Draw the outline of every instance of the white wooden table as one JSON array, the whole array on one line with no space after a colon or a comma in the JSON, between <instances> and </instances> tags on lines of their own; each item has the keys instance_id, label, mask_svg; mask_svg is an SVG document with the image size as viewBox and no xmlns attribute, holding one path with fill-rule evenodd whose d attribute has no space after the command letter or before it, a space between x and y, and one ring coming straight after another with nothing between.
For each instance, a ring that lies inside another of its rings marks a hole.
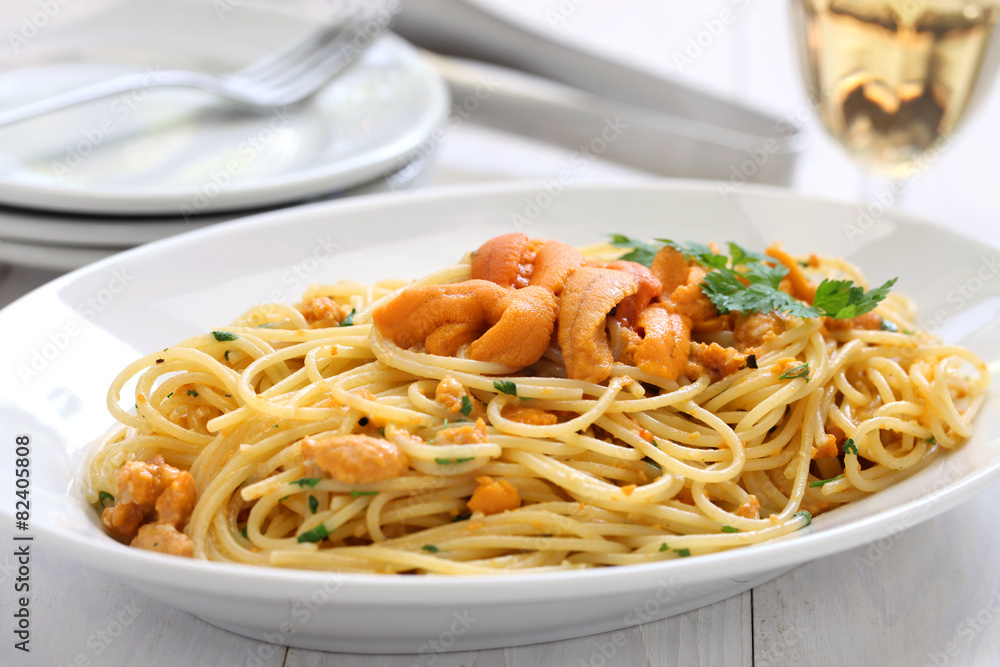
<instances>
[{"instance_id":1,"label":"white wooden table","mask_svg":"<svg viewBox=\"0 0 1000 667\"><path fill-rule=\"evenodd\" d=\"M0 558L0 665L264 665L271 666L480 665L823 665L867 664L931 665L1000 665L1000 554L1000 488L995 488L954 510L893 537L804 565L744 594L680 616L608 634L533 646L429 656L365 656L321 653L259 643L219 629L139 593L110 577L46 552L44 541L38 541L32 567L33 642L30 657L13 650L10 629L14 565L8 554ZM798 83L785 3L778 0L671 0L544 0L532 3L508 3L509 9L544 27L593 40L598 46L695 85L762 106L778 117L806 113L805 98ZM917 215L1000 246L1000 166L1000 134L994 127L1000 115L1000 91L997 87L947 151L893 203L893 209ZM569 152L463 123L449 132L427 185L516 178L548 179L566 165ZM802 192L857 201L860 214L880 191L822 135L811 117L807 118L808 147L797 168L794 187ZM52 272L5 266L0 273L0 306L56 276ZM676 57L725 10L733 17L697 56L679 66ZM645 175L607 163L595 163L579 181L641 178ZM4 0L4 25L20 23ZM17 1L24 11L37 11L36 3ZM554 23L553 12L565 19Z\"/></svg>"}]
</instances>

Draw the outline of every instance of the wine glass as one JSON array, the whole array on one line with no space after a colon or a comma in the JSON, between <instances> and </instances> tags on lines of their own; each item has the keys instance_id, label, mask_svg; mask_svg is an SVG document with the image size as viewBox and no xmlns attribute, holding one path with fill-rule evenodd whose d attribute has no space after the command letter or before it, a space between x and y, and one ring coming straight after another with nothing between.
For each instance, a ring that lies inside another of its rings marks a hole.
<instances>
[{"instance_id":1,"label":"wine glass","mask_svg":"<svg viewBox=\"0 0 1000 667\"><path fill-rule=\"evenodd\" d=\"M792 0L792 15L804 79L812 101L826 130L846 149L850 156L876 176L902 180L915 174L954 140L954 132L963 116L984 96L1000 61L1000 30L994 29L1000 15L1000 0Z\"/></svg>"}]
</instances>

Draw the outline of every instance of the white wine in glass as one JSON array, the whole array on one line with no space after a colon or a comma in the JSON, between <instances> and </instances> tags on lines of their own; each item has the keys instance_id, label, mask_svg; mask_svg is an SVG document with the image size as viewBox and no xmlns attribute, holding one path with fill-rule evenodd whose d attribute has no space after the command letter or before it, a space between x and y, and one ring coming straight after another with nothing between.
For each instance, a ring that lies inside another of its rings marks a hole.
<instances>
[{"instance_id":1,"label":"white wine in glass","mask_svg":"<svg viewBox=\"0 0 1000 667\"><path fill-rule=\"evenodd\" d=\"M806 86L824 126L855 160L875 174L896 179L910 177L948 143L960 119L992 80L1000 52L993 30L1000 13L1000 0L792 0L793 16Z\"/></svg>"}]
</instances>

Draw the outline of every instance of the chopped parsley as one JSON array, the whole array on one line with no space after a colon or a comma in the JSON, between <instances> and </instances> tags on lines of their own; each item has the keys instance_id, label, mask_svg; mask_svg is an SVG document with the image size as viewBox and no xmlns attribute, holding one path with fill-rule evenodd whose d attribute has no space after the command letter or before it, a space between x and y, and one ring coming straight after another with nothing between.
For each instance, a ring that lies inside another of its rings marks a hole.
<instances>
[{"instance_id":1,"label":"chopped parsley","mask_svg":"<svg viewBox=\"0 0 1000 667\"><path fill-rule=\"evenodd\" d=\"M680 549L674 549L673 551L680 557L689 557L691 554L690 549L686 548Z\"/></svg>"},{"instance_id":2,"label":"chopped parsley","mask_svg":"<svg viewBox=\"0 0 1000 667\"><path fill-rule=\"evenodd\" d=\"M173 391L169 393L166 398L169 398L173 396L174 392Z\"/></svg>"},{"instance_id":3,"label":"chopped parsley","mask_svg":"<svg viewBox=\"0 0 1000 667\"><path fill-rule=\"evenodd\" d=\"M477 457L473 456L468 457L463 457L451 459L443 458L435 458L435 462L441 465L453 465L462 463L474 460Z\"/></svg>"},{"instance_id":4,"label":"chopped parsley","mask_svg":"<svg viewBox=\"0 0 1000 667\"><path fill-rule=\"evenodd\" d=\"M729 525L723 525L721 529L721 532L726 533L738 533L739 529Z\"/></svg>"},{"instance_id":5,"label":"chopped parsley","mask_svg":"<svg viewBox=\"0 0 1000 667\"><path fill-rule=\"evenodd\" d=\"M937 444L934 436L933 436L928 439L925 441L929 444L933 446Z\"/></svg>"},{"instance_id":6,"label":"chopped parsley","mask_svg":"<svg viewBox=\"0 0 1000 667\"><path fill-rule=\"evenodd\" d=\"M464 514L459 514L454 517L452 521L456 522L469 519L471 517L471 513L462 513Z\"/></svg>"},{"instance_id":7,"label":"chopped parsley","mask_svg":"<svg viewBox=\"0 0 1000 667\"><path fill-rule=\"evenodd\" d=\"M806 510L801 510L795 513L793 517L800 517L805 518L806 522L804 527L811 525L812 520L812 516L810 512Z\"/></svg>"},{"instance_id":8,"label":"chopped parsley","mask_svg":"<svg viewBox=\"0 0 1000 667\"><path fill-rule=\"evenodd\" d=\"M880 286L868 291L848 280L836 280L824 279L817 287L812 306L779 289L780 283L788 273L788 268L773 258L747 250L732 241L728 245L729 255L714 252L709 246L698 243L681 244L667 239L656 239L660 246L621 235L612 235L611 244L632 250L621 258L650 266L655 255L663 246L669 246L680 252L688 259L709 269L701 285L704 293L723 315L731 312L754 313L782 312L805 318L829 317L835 319L850 319L872 311L887 295L897 279L891 279Z\"/></svg>"},{"instance_id":9,"label":"chopped parsley","mask_svg":"<svg viewBox=\"0 0 1000 667\"><path fill-rule=\"evenodd\" d=\"M297 537L297 542L300 543L310 542L314 543L320 541L325 538L330 534L325 525L321 523L314 528L302 534Z\"/></svg>"},{"instance_id":10,"label":"chopped parsley","mask_svg":"<svg viewBox=\"0 0 1000 667\"><path fill-rule=\"evenodd\" d=\"M810 378L808 376L810 370L808 361L805 363L795 366L787 370L780 375L779 379L783 380L787 379L804 378L808 383Z\"/></svg>"},{"instance_id":11,"label":"chopped parsley","mask_svg":"<svg viewBox=\"0 0 1000 667\"><path fill-rule=\"evenodd\" d=\"M340 322L339 327L353 326L353 319L356 313L356 309L352 308L351 312Z\"/></svg>"},{"instance_id":12,"label":"chopped parsley","mask_svg":"<svg viewBox=\"0 0 1000 667\"><path fill-rule=\"evenodd\" d=\"M113 495L104 491L99 491L99 503L100 507L105 508L112 507L115 503L115 499Z\"/></svg>"},{"instance_id":13,"label":"chopped parsley","mask_svg":"<svg viewBox=\"0 0 1000 667\"><path fill-rule=\"evenodd\" d=\"M844 442L843 446L843 450L845 454L849 454L858 455L858 450L853 440L849 438Z\"/></svg>"},{"instance_id":14,"label":"chopped parsley","mask_svg":"<svg viewBox=\"0 0 1000 667\"><path fill-rule=\"evenodd\" d=\"M187 395L190 396L196 397L199 395L198 392L192 389L188 389L187 391Z\"/></svg>"},{"instance_id":15,"label":"chopped parsley","mask_svg":"<svg viewBox=\"0 0 1000 667\"><path fill-rule=\"evenodd\" d=\"M224 358L228 363L229 359L229 355L231 351L227 349L224 354Z\"/></svg>"},{"instance_id":16,"label":"chopped parsley","mask_svg":"<svg viewBox=\"0 0 1000 667\"><path fill-rule=\"evenodd\" d=\"M237 340L239 338L236 335L226 331L212 331L212 334L215 338L215 340L220 342Z\"/></svg>"},{"instance_id":17,"label":"chopped parsley","mask_svg":"<svg viewBox=\"0 0 1000 667\"><path fill-rule=\"evenodd\" d=\"M659 550L661 552L667 551L669 548L666 542L662 543L661 544Z\"/></svg>"},{"instance_id":18,"label":"chopped parsley","mask_svg":"<svg viewBox=\"0 0 1000 667\"><path fill-rule=\"evenodd\" d=\"M315 487L321 480L320 478L301 478L296 480L290 481L289 484L297 485L301 488L305 488L307 486L311 488Z\"/></svg>"},{"instance_id":19,"label":"chopped parsley","mask_svg":"<svg viewBox=\"0 0 1000 667\"><path fill-rule=\"evenodd\" d=\"M439 549L434 545L430 544L426 544L421 547L421 549L430 553L438 553Z\"/></svg>"},{"instance_id":20,"label":"chopped parsley","mask_svg":"<svg viewBox=\"0 0 1000 667\"><path fill-rule=\"evenodd\" d=\"M308 499L308 504L310 511L310 513L314 514L318 511L319 502L315 496L310 495Z\"/></svg>"},{"instance_id":21,"label":"chopped parsley","mask_svg":"<svg viewBox=\"0 0 1000 667\"><path fill-rule=\"evenodd\" d=\"M246 539L248 539L247 530L247 525L244 525L244 526L241 531L241 535Z\"/></svg>"},{"instance_id":22,"label":"chopped parsley","mask_svg":"<svg viewBox=\"0 0 1000 667\"><path fill-rule=\"evenodd\" d=\"M517 385L511 381L494 381L493 385L499 392L517 397Z\"/></svg>"},{"instance_id":23,"label":"chopped parsley","mask_svg":"<svg viewBox=\"0 0 1000 667\"><path fill-rule=\"evenodd\" d=\"M460 411L464 416L468 417L471 413L473 409L473 405L468 395L467 394L463 394L461 402L461 406Z\"/></svg>"},{"instance_id":24,"label":"chopped parsley","mask_svg":"<svg viewBox=\"0 0 1000 667\"><path fill-rule=\"evenodd\" d=\"M379 490L364 491L354 490L350 490L350 497L355 498L362 496L374 496L379 494Z\"/></svg>"},{"instance_id":25,"label":"chopped parsley","mask_svg":"<svg viewBox=\"0 0 1000 667\"><path fill-rule=\"evenodd\" d=\"M813 488L817 487L821 487L828 483L834 482L839 480L843 478L843 473L832 478L821 480L817 480L810 483L809 487Z\"/></svg>"}]
</instances>

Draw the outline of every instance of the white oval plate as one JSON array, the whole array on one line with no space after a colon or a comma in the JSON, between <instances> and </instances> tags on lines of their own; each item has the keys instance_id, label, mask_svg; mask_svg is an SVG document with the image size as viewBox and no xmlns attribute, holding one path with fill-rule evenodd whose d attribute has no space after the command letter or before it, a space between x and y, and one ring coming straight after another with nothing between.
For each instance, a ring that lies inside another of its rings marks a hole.
<instances>
[{"instance_id":1,"label":"white oval plate","mask_svg":"<svg viewBox=\"0 0 1000 667\"><path fill-rule=\"evenodd\" d=\"M898 288L918 298L924 316L946 339L966 344L995 366L1000 359L1000 281L982 281L982 270L995 270L995 253L946 230L917 221L886 217L858 227L856 206L799 197L776 190L749 187L723 198L710 183L667 182L653 185L568 188L559 193L521 184L382 195L307 206L234 221L128 251L58 279L0 311L8 355L0 374L0 436L8 454L0 458L0 479L14 480L13 440L19 433L31 437L31 513L28 534L47 550L117 576L138 589L232 631L275 643L346 652L426 652L488 648L561 639L620 628L676 614L739 593L796 565L896 533L967 500L1000 478L1000 399L991 391L970 442L906 481L869 498L817 518L812 527L781 541L721 553L645 565L551 574L464 577L344 575L199 562L130 549L104 536L95 511L84 503L74 481L90 442L110 425L104 394L114 375L137 356L229 322L249 305L271 299L293 303L308 282L415 277L453 261L491 236L521 228L531 235L582 244L602 240L608 232L696 240L732 240L756 249L780 238L791 251L845 255L859 264L874 283L899 275ZM2 525L14 527L10 500L0 508Z\"/></svg>"},{"instance_id":2,"label":"white oval plate","mask_svg":"<svg viewBox=\"0 0 1000 667\"><path fill-rule=\"evenodd\" d=\"M0 202L24 207L80 213L185 215L259 207L339 191L401 168L445 117L450 97L444 84L408 43L389 33L382 34L361 58L306 102L255 115L230 109L209 94L187 89L144 89L56 112L0 128ZM279 5L198 1L115 0L90 7L81 19L50 25L27 44L0 56L0 108L13 108L60 91L124 73L145 72L153 79L158 71L181 68L220 73L236 70L316 27L308 17L280 10Z\"/></svg>"}]
</instances>

